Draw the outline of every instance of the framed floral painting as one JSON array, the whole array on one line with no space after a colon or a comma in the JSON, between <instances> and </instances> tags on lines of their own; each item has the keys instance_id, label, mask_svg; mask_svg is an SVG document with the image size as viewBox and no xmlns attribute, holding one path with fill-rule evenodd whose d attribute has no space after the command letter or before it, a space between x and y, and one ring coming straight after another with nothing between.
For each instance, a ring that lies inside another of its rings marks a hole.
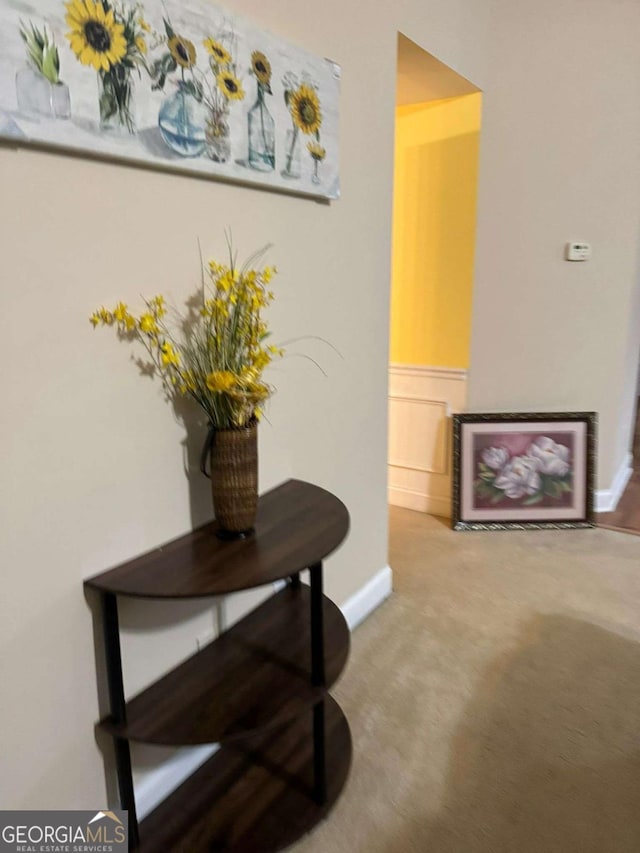
<instances>
[{"instance_id":1,"label":"framed floral painting","mask_svg":"<svg viewBox=\"0 0 640 853\"><path fill-rule=\"evenodd\" d=\"M68 151L294 193L331 199L339 198L338 108L341 70L336 63L314 55L207 0L5 0L0 0L0 141Z\"/></svg>"},{"instance_id":2,"label":"framed floral painting","mask_svg":"<svg viewBox=\"0 0 640 853\"><path fill-rule=\"evenodd\" d=\"M536 527L540 528L593 527L596 413L528 413L524 414L462 414L453 416L454 455L453 528L459 530L494 529Z\"/></svg>"}]
</instances>

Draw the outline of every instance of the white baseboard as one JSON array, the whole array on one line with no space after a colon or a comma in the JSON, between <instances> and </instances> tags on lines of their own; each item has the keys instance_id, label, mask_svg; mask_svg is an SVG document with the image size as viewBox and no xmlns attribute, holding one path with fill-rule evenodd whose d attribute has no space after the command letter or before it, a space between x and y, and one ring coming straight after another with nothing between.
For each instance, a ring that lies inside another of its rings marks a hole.
<instances>
[{"instance_id":1,"label":"white baseboard","mask_svg":"<svg viewBox=\"0 0 640 853\"><path fill-rule=\"evenodd\" d=\"M388 489L388 501L391 505L447 518L451 518L451 499L423 494L423 493L399 487L394 487L390 486Z\"/></svg>"},{"instance_id":2,"label":"white baseboard","mask_svg":"<svg viewBox=\"0 0 640 853\"><path fill-rule=\"evenodd\" d=\"M375 575L359 590L342 604L340 608L346 620L350 630L354 630L357 626L392 594L392 569L387 565Z\"/></svg>"},{"instance_id":3,"label":"white baseboard","mask_svg":"<svg viewBox=\"0 0 640 853\"><path fill-rule=\"evenodd\" d=\"M190 775L220 748L215 744L187 748L179 750L176 754L153 770L148 772L135 786L135 796L137 817L140 820L148 814L164 799L170 794Z\"/></svg>"},{"instance_id":4,"label":"white baseboard","mask_svg":"<svg viewBox=\"0 0 640 853\"><path fill-rule=\"evenodd\" d=\"M156 768L148 772L135 786L136 808L138 819L142 819L148 814L202 764L220 748L214 744L181 749L176 754ZM340 607L351 631L356 627L392 593L392 569L387 565L381 570ZM286 582L278 582L276 589L283 587Z\"/></svg>"},{"instance_id":5,"label":"white baseboard","mask_svg":"<svg viewBox=\"0 0 640 853\"><path fill-rule=\"evenodd\" d=\"M595 496L595 512L609 512L615 510L620 499L633 472L633 456L629 451L624 458L622 463L615 476L610 489L596 491Z\"/></svg>"}]
</instances>

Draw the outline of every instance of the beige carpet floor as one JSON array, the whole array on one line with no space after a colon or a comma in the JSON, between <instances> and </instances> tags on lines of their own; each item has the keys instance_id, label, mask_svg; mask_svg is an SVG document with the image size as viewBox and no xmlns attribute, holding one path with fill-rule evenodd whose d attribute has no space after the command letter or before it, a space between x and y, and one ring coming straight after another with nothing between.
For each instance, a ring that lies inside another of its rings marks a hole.
<instances>
[{"instance_id":1,"label":"beige carpet floor","mask_svg":"<svg viewBox=\"0 0 640 853\"><path fill-rule=\"evenodd\" d=\"M453 533L442 520L392 507L390 563L394 571L395 594L354 632L351 660L334 693L350 721L354 743L352 773L343 794L326 821L292 849L299 853L566 853L640 853L640 538L602 529Z\"/></svg>"}]
</instances>

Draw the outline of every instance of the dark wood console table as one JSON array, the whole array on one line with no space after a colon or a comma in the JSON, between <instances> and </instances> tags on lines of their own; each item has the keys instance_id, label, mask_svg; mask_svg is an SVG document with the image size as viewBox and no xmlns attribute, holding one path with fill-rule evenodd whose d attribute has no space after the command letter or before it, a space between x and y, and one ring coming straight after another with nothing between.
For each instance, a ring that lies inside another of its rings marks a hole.
<instances>
[{"instance_id":1,"label":"dark wood console table","mask_svg":"<svg viewBox=\"0 0 640 853\"><path fill-rule=\"evenodd\" d=\"M290 480L260 498L255 535L246 540L224 541L215 536L215 521L144 555L85 581L85 586L100 593L111 714L97 725L114 739L121 807L129 812L131 848L149 853L202 853L212 851L278 851L294 842L324 818L341 793L349 771L352 748L348 722L328 691L345 667L349 648L349 631L341 611L323 595L322 560L339 546L349 530L348 510L335 496L311 484ZM288 585L203 649L126 702L123 683L117 603L117 596L177 599L224 595L286 579ZM169 745L220 744L220 749L138 824L136 816L129 741ZM310 588L300 582L300 570L310 571Z\"/></svg>"}]
</instances>

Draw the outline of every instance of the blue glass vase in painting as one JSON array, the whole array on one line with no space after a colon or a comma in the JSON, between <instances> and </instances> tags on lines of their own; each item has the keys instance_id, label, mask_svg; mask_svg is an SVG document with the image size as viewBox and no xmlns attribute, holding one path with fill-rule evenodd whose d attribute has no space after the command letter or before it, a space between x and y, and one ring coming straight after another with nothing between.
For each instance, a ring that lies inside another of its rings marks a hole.
<instances>
[{"instance_id":1,"label":"blue glass vase in painting","mask_svg":"<svg viewBox=\"0 0 640 853\"><path fill-rule=\"evenodd\" d=\"M196 157L201 155L206 147L206 135L205 131L206 117L206 109L185 86L179 84L176 92L165 100L159 112L158 123L161 135L166 145L182 157Z\"/></svg>"}]
</instances>

